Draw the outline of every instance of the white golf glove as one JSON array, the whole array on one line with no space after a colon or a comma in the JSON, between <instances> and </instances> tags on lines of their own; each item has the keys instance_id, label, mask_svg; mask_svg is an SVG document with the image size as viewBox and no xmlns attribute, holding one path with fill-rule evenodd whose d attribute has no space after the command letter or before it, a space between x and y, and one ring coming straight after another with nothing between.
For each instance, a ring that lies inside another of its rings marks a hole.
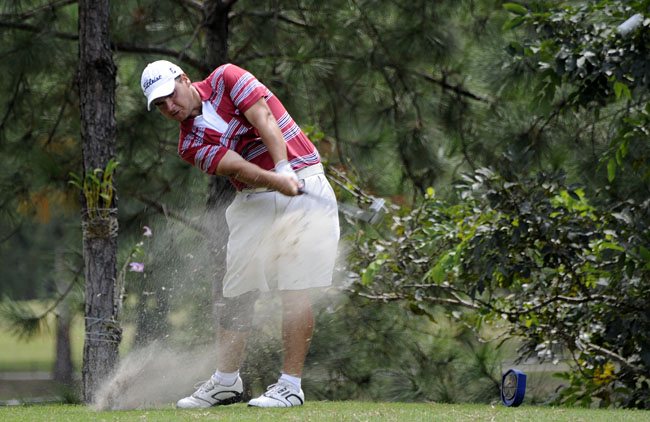
<instances>
[{"instance_id":1,"label":"white golf glove","mask_svg":"<svg viewBox=\"0 0 650 422\"><path fill-rule=\"evenodd\" d=\"M298 181L298 177L287 160L281 160L275 164L275 171L279 174L285 173L290 174Z\"/></svg>"}]
</instances>

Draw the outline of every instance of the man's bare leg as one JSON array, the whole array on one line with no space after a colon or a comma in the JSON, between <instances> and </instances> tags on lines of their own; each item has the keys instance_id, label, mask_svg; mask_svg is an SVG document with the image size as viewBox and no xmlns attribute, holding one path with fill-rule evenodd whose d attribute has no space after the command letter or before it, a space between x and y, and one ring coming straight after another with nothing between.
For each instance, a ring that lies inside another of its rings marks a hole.
<instances>
[{"instance_id":1,"label":"man's bare leg","mask_svg":"<svg viewBox=\"0 0 650 422\"><path fill-rule=\"evenodd\" d=\"M308 290L297 290L293 291L281 291L283 306L282 333L284 356L283 373L296 377L301 377L305 358L311 341L314 327L314 316L308 292Z\"/></svg>"},{"instance_id":2,"label":"man's bare leg","mask_svg":"<svg viewBox=\"0 0 650 422\"><path fill-rule=\"evenodd\" d=\"M250 401L248 406L263 407L289 407L303 404L305 398L300 385L304 362L311 340L314 327L314 315L307 289L296 291L282 291L281 296L283 304L282 335L284 354L283 373L277 383L270 386L266 393L261 396Z\"/></svg>"},{"instance_id":3,"label":"man's bare leg","mask_svg":"<svg viewBox=\"0 0 650 422\"><path fill-rule=\"evenodd\" d=\"M218 343L217 347L218 355L217 369L221 372L228 373L233 373L239 370L241 363L244 350L250 331L245 331L241 332L235 331L231 331L219 326L218 333Z\"/></svg>"},{"instance_id":4,"label":"man's bare leg","mask_svg":"<svg viewBox=\"0 0 650 422\"><path fill-rule=\"evenodd\" d=\"M217 350L218 354L217 371L209 380L204 383L190 396L180 399L177 404L177 408L204 408L235 403L241 400L243 389L242 381L238 374L244 348L250 331L231 331L219 326Z\"/></svg>"}]
</instances>

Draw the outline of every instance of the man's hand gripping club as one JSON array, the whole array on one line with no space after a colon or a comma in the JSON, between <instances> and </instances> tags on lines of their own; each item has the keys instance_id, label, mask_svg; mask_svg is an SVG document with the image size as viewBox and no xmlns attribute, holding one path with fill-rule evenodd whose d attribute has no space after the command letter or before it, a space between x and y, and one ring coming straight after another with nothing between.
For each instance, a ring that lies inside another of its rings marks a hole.
<instances>
[{"instance_id":1,"label":"man's hand gripping club","mask_svg":"<svg viewBox=\"0 0 650 422\"><path fill-rule=\"evenodd\" d=\"M216 174L223 176L234 178L253 187L261 187L275 190L287 196L295 196L300 194L298 178L286 161L280 161L276 166L276 171L267 171L254 164L247 161L234 151L228 150L218 165L216 170ZM279 170L278 165L281 167Z\"/></svg>"},{"instance_id":2,"label":"man's hand gripping club","mask_svg":"<svg viewBox=\"0 0 650 422\"><path fill-rule=\"evenodd\" d=\"M268 150L275 165L275 171L265 171L256 165L246 162L242 157L235 153L241 161L233 158L229 150L217 169L217 174L228 173L229 176L254 187L263 187L275 190L287 196L295 196L300 194L298 178L287 160L287 152L284 138L275 118L263 97L260 99L244 112L245 117L257 130L264 145ZM222 163L228 158L229 162L222 168Z\"/></svg>"}]
</instances>

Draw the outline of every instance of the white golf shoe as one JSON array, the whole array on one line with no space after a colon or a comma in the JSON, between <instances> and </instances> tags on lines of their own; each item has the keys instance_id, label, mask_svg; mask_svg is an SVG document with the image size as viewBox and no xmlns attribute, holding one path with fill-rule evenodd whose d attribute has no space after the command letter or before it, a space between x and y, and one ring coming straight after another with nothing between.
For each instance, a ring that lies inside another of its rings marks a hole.
<instances>
[{"instance_id":1,"label":"white golf shoe","mask_svg":"<svg viewBox=\"0 0 650 422\"><path fill-rule=\"evenodd\" d=\"M304 394L302 390L298 391L293 387L287 384L280 382L276 384L272 384L263 395L257 398L250 400L248 404L249 407L289 407L303 405L304 401Z\"/></svg>"},{"instance_id":2,"label":"white golf shoe","mask_svg":"<svg viewBox=\"0 0 650 422\"><path fill-rule=\"evenodd\" d=\"M214 406L225 405L236 403L240 401L242 396L243 388L242 380L238 377L236 382L230 386L224 386L218 383L213 375L210 379L202 384L191 396L180 399L177 404L177 408L206 408Z\"/></svg>"}]
</instances>

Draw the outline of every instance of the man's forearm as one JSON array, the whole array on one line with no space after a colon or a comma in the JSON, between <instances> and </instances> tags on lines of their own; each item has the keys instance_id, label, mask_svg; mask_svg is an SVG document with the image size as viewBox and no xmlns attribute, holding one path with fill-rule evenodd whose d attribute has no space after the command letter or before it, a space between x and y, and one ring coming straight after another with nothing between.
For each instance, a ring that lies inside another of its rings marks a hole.
<instances>
[{"instance_id":1,"label":"man's forearm","mask_svg":"<svg viewBox=\"0 0 650 422\"><path fill-rule=\"evenodd\" d=\"M278 175L277 173L265 170L254 164L246 162L247 163L231 173L230 177L232 177L250 186L257 187L263 187L273 189L278 189Z\"/></svg>"},{"instance_id":2,"label":"man's forearm","mask_svg":"<svg viewBox=\"0 0 650 422\"><path fill-rule=\"evenodd\" d=\"M228 150L217 166L216 174L234 178L241 182L254 187L263 187L278 191L286 195L294 195L298 194L298 182L288 175L265 170L258 166L245 160L238 154L233 151Z\"/></svg>"},{"instance_id":3,"label":"man's forearm","mask_svg":"<svg viewBox=\"0 0 650 422\"><path fill-rule=\"evenodd\" d=\"M287 154L286 145L282 133L272 115L271 115L265 125L261 125L258 129L258 132L262 140L273 160L274 164L287 159ZM273 121L269 120L273 118Z\"/></svg>"}]
</instances>

